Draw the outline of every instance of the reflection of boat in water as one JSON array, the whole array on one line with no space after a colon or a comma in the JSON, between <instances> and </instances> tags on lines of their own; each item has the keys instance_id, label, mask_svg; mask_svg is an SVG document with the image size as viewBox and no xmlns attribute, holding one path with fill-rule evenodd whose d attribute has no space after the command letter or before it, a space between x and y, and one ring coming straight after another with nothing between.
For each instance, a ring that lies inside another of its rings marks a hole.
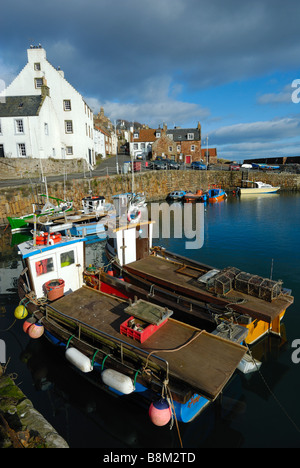
<instances>
[{"instance_id":1,"label":"reflection of boat in water","mask_svg":"<svg viewBox=\"0 0 300 468\"><path fill-rule=\"evenodd\" d=\"M280 188L279 186L275 187L270 184L264 183L260 181L259 181L242 180L241 185L242 186L238 187L236 193L239 195L252 195L267 194L279 192Z\"/></svg>"},{"instance_id":2,"label":"reflection of boat in water","mask_svg":"<svg viewBox=\"0 0 300 468\"><path fill-rule=\"evenodd\" d=\"M79 368L83 374L96 373L105 385L118 394L130 395L147 400L151 411L157 414L167 416L167 423L172 415L179 421L188 422L201 413L206 406L218 397L229 380L247 351L244 346L171 318L173 311L164 306L150 303L141 299L131 303L126 296L122 298L103 293L83 284L84 244L83 239L63 238L57 244L34 247L34 241L28 241L18 246L25 267L19 281L19 295L33 315L35 322L30 322L28 330L29 335L45 331L45 335L54 345L64 348L66 360Z\"/></svg>"}]
</instances>

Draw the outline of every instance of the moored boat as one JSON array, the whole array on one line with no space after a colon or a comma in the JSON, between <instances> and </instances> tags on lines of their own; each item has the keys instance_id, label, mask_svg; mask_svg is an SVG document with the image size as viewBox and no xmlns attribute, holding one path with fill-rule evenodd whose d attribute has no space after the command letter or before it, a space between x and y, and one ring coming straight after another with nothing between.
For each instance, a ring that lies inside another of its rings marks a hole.
<instances>
[{"instance_id":1,"label":"moored boat","mask_svg":"<svg viewBox=\"0 0 300 468\"><path fill-rule=\"evenodd\" d=\"M126 298L116 297L83 284L84 260L84 239L62 238L56 244L35 246L35 238L18 246L25 267L19 279L19 294L21 301L21 317L25 319L23 330L33 338L44 335L64 352L66 360L83 374L94 375L101 385L119 395L131 395L148 400L152 421L158 425L167 424L173 417L179 421L188 422L198 415L209 403L218 397L248 350L244 346L174 319L172 310L165 306L150 303L141 299L131 302ZM163 409L155 404L163 400L165 405ZM32 314L30 318L26 317L27 310Z\"/></svg>"},{"instance_id":2,"label":"moored boat","mask_svg":"<svg viewBox=\"0 0 300 468\"><path fill-rule=\"evenodd\" d=\"M187 203L191 203L199 201L201 196L203 195L203 191L202 189L198 189L195 193L191 192L187 192L183 197L183 201Z\"/></svg>"},{"instance_id":3,"label":"moored boat","mask_svg":"<svg viewBox=\"0 0 300 468\"><path fill-rule=\"evenodd\" d=\"M220 187L216 186L212 186L208 191L207 197L209 203L212 203L221 201L225 199L227 195L225 191Z\"/></svg>"},{"instance_id":4,"label":"moored boat","mask_svg":"<svg viewBox=\"0 0 300 468\"><path fill-rule=\"evenodd\" d=\"M265 183L260 181L257 181L243 180L240 187L238 187L236 193L240 195L254 195L265 194L276 193L280 190L280 186L273 186L270 184Z\"/></svg>"},{"instance_id":5,"label":"moored boat","mask_svg":"<svg viewBox=\"0 0 300 468\"><path fill-rule=\"evenodd\" d=\"M36 222L46 221L50 219L54 220L54 219L62 217L66 213L72 210L73 205L73 201L68 201L55 197L48 196L47 194L38 194L42 201L45 197L47 202L41 202L33 206L33 212L29 214L18 217L7 217L12 233L17 232L21 230L27 229L31 226Z\"/></svg>"},{"instance_id":6,"label":"moored boat","mask_svg":"<svg viewBox=\"0 0 300 468\"><path fill-rule=\"evenodd\" d=\"M171 192L170 192L167 197L167 200L172 201L182 201L185 195L186 195L186 191L182 190L175 190Z\"/></svg>"},{"instance_id":7,"label":"moored boat","mask_svg":"<svg viewBox=\"0 0 300 468\"><path fill-rule=\"evenodd\" d=\"M282 283L245 272L233 267L218 269L169 252L159 247L152 247L152 237L153 227L151 222L142 222L138 225L118 227L107 225L108 235L106 245L106 253L118 275L122 275L125 280L138 286L148 288L149 294L157 288L166 292L175 292L177 296L172 299L175 303L180 298L185 305L187 311L193 311L199 308L205 309L205 304L209 305L207 312L207 320L210 320L211 306L220 308L218 316L246 327L248 331L247 344L252 344L265 335L269 333L280 335L280 323L287 308L294 302L290 290L282 287ZM144 232L144 235L135 236L134 232ZM122 248L125 236L127 249ZM125 235L124 230L132 230L132 236L128 231Z\"/></svg>"}]
</instances>

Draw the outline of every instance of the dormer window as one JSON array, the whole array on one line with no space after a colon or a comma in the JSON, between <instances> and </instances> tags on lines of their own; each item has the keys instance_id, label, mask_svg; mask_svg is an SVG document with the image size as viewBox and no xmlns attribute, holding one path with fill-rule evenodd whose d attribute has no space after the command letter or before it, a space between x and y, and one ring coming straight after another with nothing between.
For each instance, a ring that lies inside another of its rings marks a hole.
<instances>
[{"instance_id":1,"label":"dormer window","mask_svg":"<svg viewBox=\"0 0 300 468\"><path fill-rule=\"evenodd\" d=\"M161 136L161 132L160 131L156 131L156 138L160 138Z\"/></svg>"},{"instance_id":2,"label":"dormer window","mask_svg":"<svg viewBox=\"0 0 300 468\"><path fill-rule=\"evenodd\" d=\"M139 138L139 133L135 132L134 134L134 138Z\"/></svg>"},{"instance_id":3,"label":"dormer window","mask_svg":"<svg viewBox=\"0 0 300 468\"><path fill-rule=\"evenodd\" d=\"M194 134L192 133L188 133L187 138L189 140L194 140Z\"/></svg>"}]
</instances>

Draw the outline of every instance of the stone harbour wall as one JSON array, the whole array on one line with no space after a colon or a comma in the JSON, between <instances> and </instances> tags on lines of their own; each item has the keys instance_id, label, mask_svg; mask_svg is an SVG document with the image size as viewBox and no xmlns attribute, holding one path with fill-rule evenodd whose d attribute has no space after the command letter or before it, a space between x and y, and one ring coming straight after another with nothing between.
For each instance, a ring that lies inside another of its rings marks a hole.
<instances>
[{"instance_id":1,"label":"stone harbour wall","mask_svg":"<svg viewBox=\"0 0 300 468\"><path fill-rule=\"evenodd\" d=\"M44 176L51 175L60 175L65 173L67 174L83 172L88 170L86 162L82 159L58 160L50 158L46 160L42 160L35 158L30 159L28 158L24 159L20 158L0 158L0 180L32 177L40 177L42 173Z\"/></svg>"},{"instance_id":2,"label":"stone harbour wall","mask_svg":"<svg viewBox=\"0 0 300 468\"><path fill-rule=\"evenodd\" d=\"M144 192L148 201L154 201L163 200L172 190L189 190L194 192L198 189L207 189L209 185L216 184L230 192L240 185L242 178L248 178L252 180L260 180L275 186L279 185L282 191L300 191L300 175L287 173L272 173L252 172L248 174L237 171L202 171L181 170L177 171L148 171L134 174L134 192ZM87 195L90 187L94 195L104 195L107 202L111 202L114 194L132 191L132 178L130 173L129 175L119 175L71 180L69 175L66 183L60 182L47 183L49 195L70 200L73 200L75 209L81 209L81 199ZM32 212L32 205L35 201L34 192L38 191L38 187L29 184L16 187L0 188L0 225L7 225L7 216L20 216ZM42 186L39 192L44 190Z\"/></svg>"}]
</instances>

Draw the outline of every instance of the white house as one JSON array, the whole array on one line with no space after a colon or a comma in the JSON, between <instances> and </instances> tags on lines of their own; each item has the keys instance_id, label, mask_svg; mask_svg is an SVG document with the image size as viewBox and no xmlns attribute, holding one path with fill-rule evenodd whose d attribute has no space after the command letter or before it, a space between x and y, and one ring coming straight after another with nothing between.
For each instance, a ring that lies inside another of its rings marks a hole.
<instances>
[{"instance_id":1,"label":"white house","mask_svg":"<svg viewBox=\"0 0 300 468\"><path fill-rule=\"evenodd\" d=\"M82 97L64 77L63 71L52 66L46 58L46 51L40 46L27 49L28 62L18 75L6 89L4 95L0 102L0 157L20 157L70 159L84 159L91 168L95 163L95 159L93 119L93 113Z\"/></svg>"},{"instance_id":2,"label":"white house","mask_svg":"<svg viewBox=\"0 0 300 468\"><path fill-rule=\"evenodd\" d=\"M106 136L102 129L99 126L98 128L95 124L94 129L94 141L95 151L95 155L101 154L102 156L102 158L106 158Z\"/></svg>"}]
</instances>

